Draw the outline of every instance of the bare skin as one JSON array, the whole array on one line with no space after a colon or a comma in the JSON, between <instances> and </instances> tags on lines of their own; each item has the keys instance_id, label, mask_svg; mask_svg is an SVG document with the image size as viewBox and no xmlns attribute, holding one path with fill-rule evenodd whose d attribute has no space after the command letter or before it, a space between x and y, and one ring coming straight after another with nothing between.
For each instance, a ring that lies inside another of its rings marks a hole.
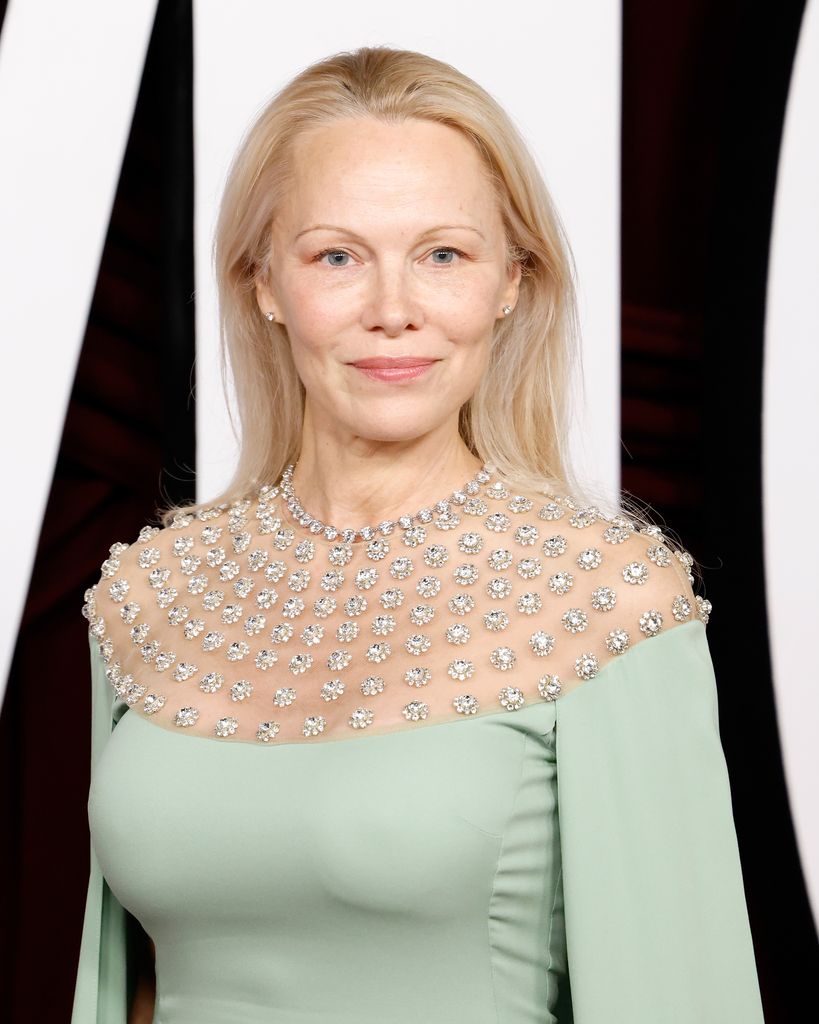
<instances>
[{"instance_id":1,"label":"bare skin","mask_svg":"<svg viewBox=\"0 0 819 1024\"><path fill-rule=\"evenodd\" d=\"M128 1017L128 1024L152 1024L155 1010L156 990L155 963L155 947L153 941L143 933L144 939L144 948L134 996Z\"/></svg>"},{"instance_id":2,"label":"bare skin","mask_svg":"<svg viewBox=\"0 0 819 1024\"><path fill-rule=\"evenodd\" d=\"M156 993L155 976L140 975L128 1019L128 1024L153 1024Z\"/></svg>"},{"instance_id":3,"label":"bare skin","mask_svg":"<svg viewBox=\"0 0 819 1024\"><path fill-rule=\"evenodd\" d=\"M269 279L256 287L261 313L272 311L286 327L295 362L307 395L300 456L292 483L306 510L327 523L358 528L434 502L469 480L481 464L463 444L458 431L458 411L476 389L488 363L493 331L505 305L516 306L521 271L518 264L507 267L503 223L477 152L461 134L448 126L417 120L389 126L370 118L340 121L298 140L293 187L274 220ZM348 363L372 356L421 356L438 360L420 378L401 381L374 381Z\"/></svg>"}]
</instances>

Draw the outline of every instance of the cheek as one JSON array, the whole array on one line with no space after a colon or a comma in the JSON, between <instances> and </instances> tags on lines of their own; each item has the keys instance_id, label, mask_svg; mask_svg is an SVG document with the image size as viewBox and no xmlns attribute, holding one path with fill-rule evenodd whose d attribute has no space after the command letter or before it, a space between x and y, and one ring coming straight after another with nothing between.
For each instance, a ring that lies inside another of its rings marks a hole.
<instances>
[{"instance_id":1,"label":"cheek","mask_svg":"<svg viewBox=\"0 0 819 1024\"><path fill-rule=\"evenodd\" d=\"M459 405L467 401L476 390L488 367L491 349L491 339L484 330L483 337L452 338L452 348L444 371L442 389L450 394L449 401Z\"/></svg>"},{"instance_id":2,"label":"cheek","mask_svg":"<svg viewBox=\"0 0 819 1024\"><path fill-rule=\"evenodd\" d=\"M495 325L495 316L496 304L495 295L488 283L474 281L467 284L460 282L454 282L452 287L441 294L429 311L430 316L438 318L453 341L464 344L474 344L490 337Z\"/></svg>"},{"instance_id":3,"label":"cheek","mask_svg":"<svg viewBox=\"0 0 819 1024\"><path fill-rule=\"evenodd\" d=\"M346 322L340 311L339 305L317 299L315 295L306 295L301 299L294 295L288 316L288 329L294 361L300 373L309 374L312 366L314 373L331 364Z\"/></svg>"},{"instance_id":4,"label":"cheek","mask_svg":"<svg viewBox=\"0 0 819 1024\"><path fill-rule=\"evenodd\" d=\"M304 349L319 353L327 347L333 337L337 337L339 329L348 322L355 311L354 296L337 288L319 287L310 280L310 273L299 272L287 275L282 282L281 294L287 297L285 312L291 335L299 339Z\"/></svg>"},{"instance_id":5,"label":"cheek","mask_svg":"<svg viewBox=\"0 0 819 1024\"><path fill-rule=\"evenodd\" d=\"M480 300L476 297L475 303L471 306L460 305L441 318L441 328L451 347L450 358L461 367L467 364L484 366L488 362L495 325L493 312L483 296Z\"/></svg>"},{"instance_id":6,"label":"cheek","mask_svg":"<svg viewBox=\"0 0 819 1024\"><path fill-rule=\"evenodd\" d=\"M298 376L307 390L315 395L321 392L338 390L338 382L335 371L336 360L333 356L333 343L330 337L324 337L308 326L306 330L291 335L291 352Z\"/></svg>"}]
</instances>

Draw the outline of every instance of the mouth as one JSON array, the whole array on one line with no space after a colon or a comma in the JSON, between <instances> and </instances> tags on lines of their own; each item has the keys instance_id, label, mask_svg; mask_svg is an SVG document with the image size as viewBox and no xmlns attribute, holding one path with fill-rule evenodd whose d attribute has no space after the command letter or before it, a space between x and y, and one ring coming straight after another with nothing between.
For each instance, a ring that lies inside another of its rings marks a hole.
<instances>
[{"instance_id":1,"label":"mouth","mask_svg":"<svg viewBox=\"0 0 819 1024\"><path fill-rule=\"evenodd\" d=\"M421 376L439 360L416 357L401 357L397 358L375 357L354 362L349 365L371 379L386 381L397 381L417 378Z\"/></svg>"}]
</instances>

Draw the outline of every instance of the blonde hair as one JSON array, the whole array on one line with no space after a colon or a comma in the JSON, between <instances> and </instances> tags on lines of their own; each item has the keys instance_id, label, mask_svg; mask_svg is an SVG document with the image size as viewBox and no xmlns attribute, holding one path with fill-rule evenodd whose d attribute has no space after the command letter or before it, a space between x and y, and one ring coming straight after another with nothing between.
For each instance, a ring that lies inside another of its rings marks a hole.
<instances>
[{"instance_id":1,"label":"blonde hair","mask_svg":"<svg viewBox=\"0 0 819 1024\"><path fill-rule=\"evenodd\" d=\"M272 221L290 186L293 144L304 135L340 119L365 116L396 124L411 118L444 124L462 133L477 149L496 197L506 234L507 258L521 265L521 281L514 316L497 322L488 367L474 395L459 410L459 431L467 448L509 482L605 508L608 499L575 477L568 450L572 386L584 387L575 284L576 270L568 238L534 158L508 114L483 88L451 65L418 52L379 47L364 47L330 56L306 68L269 101L247 131L231 163L217 221L213 253L220 311L220 366L224 390L230 364L240 425L239 456L233 477L221 493L207 501L158 509L165 527L179 514L194 514L213 506L250 497L263 482L276 483L285 467L299 456L305 392L293 361L285 327L262 318L255 293L256 280L267 275ZM638 525L652 525L646 515L621 492L621 506Z\"/></svg>"}]
</instances>

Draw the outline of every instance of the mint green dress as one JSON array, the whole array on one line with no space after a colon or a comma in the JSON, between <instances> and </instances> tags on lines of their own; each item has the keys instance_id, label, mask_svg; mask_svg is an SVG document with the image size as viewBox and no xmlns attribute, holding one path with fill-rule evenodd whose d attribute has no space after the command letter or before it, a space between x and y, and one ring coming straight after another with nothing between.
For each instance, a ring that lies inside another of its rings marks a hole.
<instances>
[{"instance_id":1,"label":"mint green dress","mask_svg":"<svg viewBox=\"0 0 819 1024\"><path fill-rule=\"evenodd\" d=\"M157 990L154 1024L614 1024L759 1024L763 1019L724 756L720 741L715 680L704 624L696 618L639 644L564 697L487 715L350 740L262 747L170 732L131 711L108 686L97 642L90 638L93 687L92 782L89 797L91 866L72 1024L125 1024L135 974L126 937L127 914L133 915L155 942Z\"/></svg>"}]
</instances>

